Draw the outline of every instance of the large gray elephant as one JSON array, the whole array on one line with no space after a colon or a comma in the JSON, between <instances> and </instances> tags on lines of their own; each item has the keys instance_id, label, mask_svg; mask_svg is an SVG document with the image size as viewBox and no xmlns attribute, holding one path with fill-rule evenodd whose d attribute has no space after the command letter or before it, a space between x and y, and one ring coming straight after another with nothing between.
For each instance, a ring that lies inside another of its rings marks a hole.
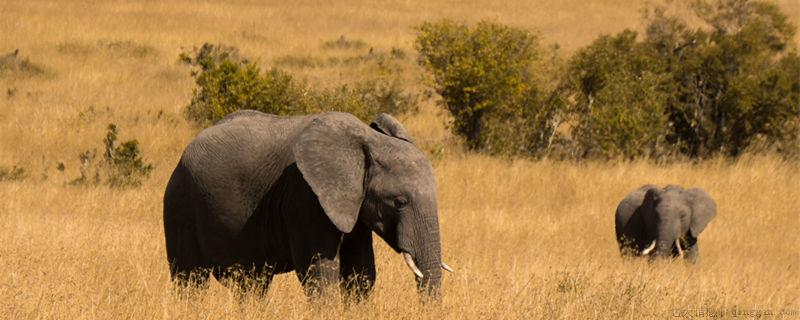
<instances>
[{"instance_id":1,"label":"large gray elephant","mask_svg":"<svg viewBox=\"0 0 800 320\"><path fill-rule=\"evenodd\" d=\"M678 257L682 255L688 262L695 263L699 258L698 237L708 224L716 215L716 205L713 199L705 192L699 188L685 189L676 185L669 185L663 188L652 185L644 185L631 193L622 200L617 208L615 217L616 235L620 251L625 256L639 256Z\"/></svg>"},{"instance_id":2,"label":"large gray elephant","mask_svg":"<svg viewBox=\"0 0 800 320\"><path fill-rule=\"evenodd\" d=\"M376 277L372 240L373 231L402 256L414 275L420 291L435 295L441 283L442 269L449 270L441 258L435 183L431 165L396 119L386 114L379 115L369 127L350 114L335 112L309 116L281 117L248 110L233 113L199 134L186 148L168 183L164 197L164 221L167 255L173 280L182 285L203 284L212 273L217 279L247 280L251 275L261 280L259 289L266 290L274 274L295 271L309 296L320 294L330 284L341 283L347 293L369 294Z\"/></svg>"}]
</instances>

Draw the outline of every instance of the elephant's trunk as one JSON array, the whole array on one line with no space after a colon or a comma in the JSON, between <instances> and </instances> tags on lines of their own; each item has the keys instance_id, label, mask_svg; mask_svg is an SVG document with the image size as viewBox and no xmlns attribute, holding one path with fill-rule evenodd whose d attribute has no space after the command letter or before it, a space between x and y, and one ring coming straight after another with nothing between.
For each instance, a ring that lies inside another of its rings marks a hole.
<instances>
[{"instance_id":1,"label":"elephant's trunk","mask_svg":"<svg viewBox=\"0 0 800 320\"><path fill-rule=\"evenodd\" d=\"M415 232L420 241L415 242L419 245L415 246L414 259L423 274L423 278L417 278L418 288L420 292L424 292L435 296L438 294L438 290L441 284L442 270L442 266L438 220L434 215L433 219L426 217L421 219L420 229Z\"/></svg>"},{"instance_id":2,"label":"elephant's trunk","mask_svg":"<svg viewBox=\"0 0 800 320\"><path fill-rule=\"evenodd\" d=\"M674 247L678 242L679 226L676 222L671 221L668 223L663 223L660 227L658 231L658 235L656 241L655 256L659 257L668 258L673 257Z\"/></svg>"},{"instance_id":3,"label":"elephant's trunk","mask_svg":"<svg viewBox=\"0 0 800 320\"><path fill-rule=\"evenodd\" d=\"M443 266L441 256L440 240L438 220L434 205L431 211L416 210L412 213L402 218L398 227L399 241L404 252L404 258L406 258L406 262L415 274L416 281L420 292L436 296L441 283L442 272ZM421 274L416 274L417 271Z\"/></svg>"}]
</instances>

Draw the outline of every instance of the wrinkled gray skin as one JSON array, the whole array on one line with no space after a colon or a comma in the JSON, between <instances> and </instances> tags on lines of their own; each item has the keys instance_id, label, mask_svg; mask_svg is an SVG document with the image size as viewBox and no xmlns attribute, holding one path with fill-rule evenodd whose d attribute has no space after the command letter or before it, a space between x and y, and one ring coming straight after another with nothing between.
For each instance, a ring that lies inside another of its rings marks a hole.
<instances>
[{"instance_id":1,"label":"wrinkled gray skin","mask_svg":"<svg viewBox=\"0 0 800 320\"><path fill-rule=\"evenodd\" d=\"M648 253L647 249L655 239L655 246L649 254L653 257L677 257L682 250L686 260L695 264L699 258L698 237L708 224L716 216L716 205L713 199L705 192L699 188L685 189L679 186L671 185L661 188L651 185L645 185L634 191L622 200L617 208L615 220L617 239L621 253L625 256L642 256ZM676 245L676 239L681 245L680 249Z\"/></svg>"},{"instance_id":2,"label":"wrinkled gray skin","mask_svg":"<svg viewBox=\"0 0 800 320\"><path fill-rule=\"evenodd\" d=\"M236 272L261 277L261 290L266 290L273 274L295 271L309 296L320 295L329 284L342 283L346 292L357 292L361 298L370 292L376 277L372 240L373 230L395 251L410 253L424 277L416 278L420 291L435 295L441 281L440 240L434 177L431 165L422 152L413 144L400 123L389 115L381 114L369 127L350 114L334 113L293 117L279 117L255 111L238 111L202 132L188 145L170 179L164 197L164 220L167 255L173 280L182 285L203 284L211 273L219 279L243 279L231 276Z\"/></svg>"}]
</instances>

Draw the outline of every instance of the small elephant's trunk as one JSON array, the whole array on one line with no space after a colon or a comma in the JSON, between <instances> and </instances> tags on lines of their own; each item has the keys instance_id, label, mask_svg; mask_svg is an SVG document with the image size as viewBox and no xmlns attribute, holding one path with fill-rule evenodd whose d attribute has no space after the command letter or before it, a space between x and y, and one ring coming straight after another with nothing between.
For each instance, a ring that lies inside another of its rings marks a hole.
<instances>
[{"instance_id":1,"label":"small elephant's trunk","mask_svg":"<svg viewBox=\"0 0 800 320\"><path fill-rule=\"evenodd\" d=\"M679 242L680 240L678 236L680 229L676 222L662 224L658 230L659 234L656 240L655 256L666 258L674 257L675 249L676 245L679 255L681 251Z\"/></svg>"}]
</instances>

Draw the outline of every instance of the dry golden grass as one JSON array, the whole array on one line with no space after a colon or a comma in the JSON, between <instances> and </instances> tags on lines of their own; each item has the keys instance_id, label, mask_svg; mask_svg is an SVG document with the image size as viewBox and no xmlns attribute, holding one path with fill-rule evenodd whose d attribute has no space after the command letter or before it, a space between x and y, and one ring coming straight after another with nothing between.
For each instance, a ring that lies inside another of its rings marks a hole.
<instances>
[{"instance_id":1,"label":"dry golden grass","mask_svg":"<svg viewBox=\"0 0 800 320\"><path fill-rule=\"evenodd\" d=\"M182 47L192 47L207 41L231 43L266 65L285 55L330 55L320 50L320 43L344 35L383 50L398 46L411 54L412 26L426 20L446 17L470 21L487 18L522 27L538 28L547 43L557 42L568 52L588 43L599 34L638 26L640 3L616 0L586 1L429 2L416 0L390 3L351 0L324 4L309 2L265 5L253 2L18 1L0 0L0 56L19 47L21 54L45 69L46 75L23 78L0 78L0 166L22 165L30 175L24 181L0 181L0 319L37 318L382 318L571 318L628 319L673 317L673 311L701 308L733 310L791 311L800 318L800 234L800 166L767 156L747 158L733 163L723 161L659 166L646 162L602 163L570 163L505 160L463 153L443 125L447 119L426 100L419 114L402 119L417 141L432 154L437 175L444 258L458 273L445 275L442 304L420 304L411 277L402 262L382 241L377 241L378 284L368 303L347 307L337 303L308 305L293 273L279 276L266 297L246 296L241 302L218 283L186 300L175 296L170 289L161 222L161 200L166 181L184 146L198 132L180 114L190 97L193 84L186 68L175 63ZM629 191L644 183L676 183L705 188L719 202L719 215L701 237L701 262L697 265L624 261L618 256L613 229L613 211L618 201ZM65 186L65 182L78 176L78 152L98 147L109 121L119 124L122 139L138 138L145 158L157 167L142 187L130 190ZM293 70L315 83L348 81L358 76L344 70L316 69ZM795 0L775 1L798 23L800 4ZM54 169L59 161L67 164L64 173ZM413 57L406 66L414 74Z\"/></svg>"}]
</instances>

